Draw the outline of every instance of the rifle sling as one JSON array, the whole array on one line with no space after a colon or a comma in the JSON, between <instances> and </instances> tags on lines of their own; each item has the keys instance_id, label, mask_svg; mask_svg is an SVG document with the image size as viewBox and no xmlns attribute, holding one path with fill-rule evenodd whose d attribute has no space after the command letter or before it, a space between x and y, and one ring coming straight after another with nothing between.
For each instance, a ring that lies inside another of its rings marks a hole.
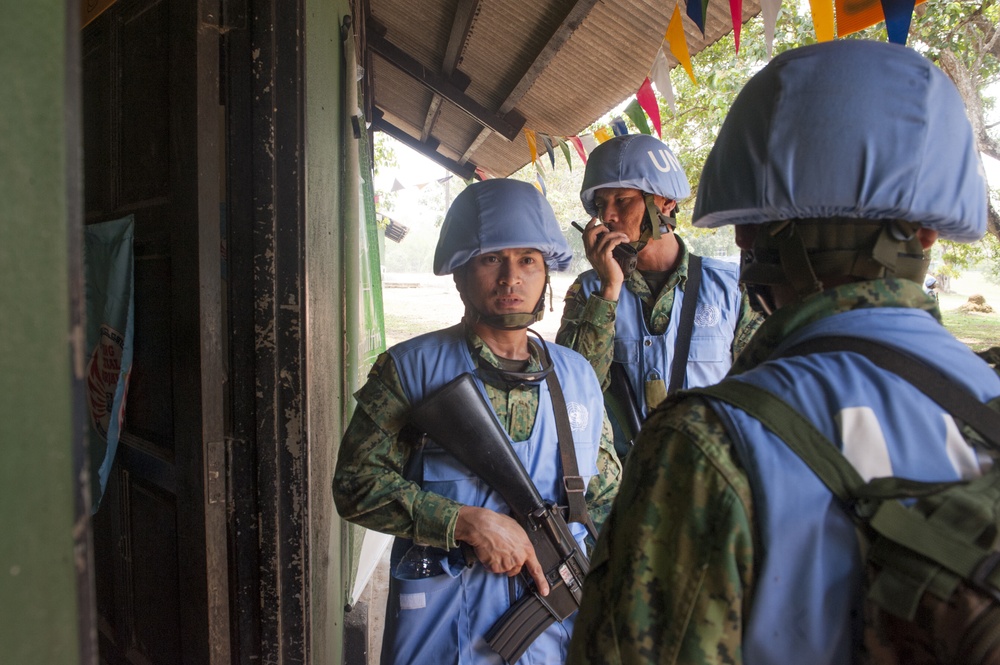
<instances>
[{"instance_id":1,"label":"rifle sling","mask_svg":"<svg viewBox=\"0 0 1000 665\"><path fill-rule=\"evenodd\" d=\"M586 487L579 472L565 398L555 372L550 372L546 378L552 403L558 438L558 442L563 473L563 480L569 512L567 522L576 522L584 525L591 536L596 540L597 536L596 528L587 510L585 498Z\"/></svg>"},{"instance_id":2,"label":"rifle sling","mask_svg":"<svg viewBox=\"0 0 1000 665\"><path fill-rule=\"evenodd\" d=\"M684 295L671 367L670 377L667 393L669 396L682 388L686 377L686 372L695 315L702 277L701 257L691 253L688 264L688 273L684 290Z\"/></svg>"}]
</instances>

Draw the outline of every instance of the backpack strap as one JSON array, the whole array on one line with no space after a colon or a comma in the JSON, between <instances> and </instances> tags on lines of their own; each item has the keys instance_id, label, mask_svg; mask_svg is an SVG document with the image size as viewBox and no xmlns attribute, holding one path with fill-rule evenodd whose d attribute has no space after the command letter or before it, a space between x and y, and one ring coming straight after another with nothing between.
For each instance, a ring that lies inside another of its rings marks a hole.
<instances>
[{"instance_id":1,"label":"backpack strap","mask_svg":"<svg viewBox=\"0 0 1000 665\"><path fill-rule=\"evenodd\" d=\"M957 537L949 525L909 509L895 499L930 495L959 484L954 482L928 483L899 478L877 478L867 484L836 446L805 417L773 393L752 384L737 380L727 380L714 386L686 391L687 394L703 395L726 402L746 412L778 436L813 472L837 498L850 518L870 536L877 535L910 549L968 580L1000 601L1000 554ZM987 419L1000 416L966 392L967 397L991 414ZM984 477L977 480L987 489L995 484L995 479ZM933 383L939 387L949 382L938 376ZM998 429L988 433L980 432L992 440L996 438Z\"/></svg>"},{"instance_id":2,"label":"backpack strap","mask_svg":"<svg viewBox=\"0 0 1000 665\"><path fill-rule=\"evenodd\" d=\"M993 450L1000 451L1000 414L984 404L963 386L942 376L939 372L917 357L876 341L848 336L827 336L814 338L794 346L771 358L778 358L832 352L853 352L864 356L875 365L906 380L944 409L977 431Z\"/></svg>"}]
</instances>

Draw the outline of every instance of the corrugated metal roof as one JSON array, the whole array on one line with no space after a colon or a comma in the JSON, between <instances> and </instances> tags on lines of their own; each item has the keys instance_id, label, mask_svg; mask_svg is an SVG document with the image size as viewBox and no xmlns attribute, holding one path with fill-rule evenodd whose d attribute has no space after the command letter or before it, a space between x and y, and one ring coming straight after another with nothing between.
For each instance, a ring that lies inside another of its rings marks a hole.
<instances>
[{"instance_id":1,"label":"corrugated metal roof","mask_svg":"<svg viewBox=\"0 0 1000 665\"><path fill-rule=\"evenodd\" d=\"M530 157L522 127L554 136L574 136L638 90L662 43L676 0L369 0L364 0L369 94L376 126L468 177L477 166L494 176L506 176L523 166ZM686 15L683 20L692 56L733 29L728 3L710 3L704 36ZM759 13L759 0L743 0L743 21ZM663 48L669 62L676 63L667 47Z\"/></svg>"}]
</instances>

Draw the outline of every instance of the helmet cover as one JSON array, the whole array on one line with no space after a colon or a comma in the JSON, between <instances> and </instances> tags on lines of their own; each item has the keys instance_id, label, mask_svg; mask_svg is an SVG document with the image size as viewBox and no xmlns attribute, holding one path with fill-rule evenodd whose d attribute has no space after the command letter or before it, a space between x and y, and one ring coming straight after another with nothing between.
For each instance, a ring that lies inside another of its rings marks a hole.
<instances>
[{"instance_id":1,"label":"helmet cover","mask_svg":"<svg viewBox=\"0 0 1000 665\"><path fill-rule=\"evenodd\" d=\"M590 216L597 216L597 208L594 202L596 191L603 188L623 188L634 189L676 201L690 196L690 187L683 169L680 163L666 144L651 135L639 134L630 134L615 137L597 146L589 155L580 194L584 209Z\"/></svg>"},{"instance_id":2,"label":"helmet cover","mask_svg":"<svg viewBox=\"0 0 1000 665\"><path fill-rule=\"evenodd\" d=\"M936 231L944 238L968 243L981 237L985 230L988 209L985 176L962 99L952 82L938 67L911 49L899 45L857 40L843 40L795 48L776 57L746 84L731 108L705 164L693 214L695 227L765 223L788 219L905 220Z\"/></svg>"},{"instance_id":3,"label":"helmet cover","mask_svg":"<svg viewBox=\"0 0 1000 665\"><path fill-rule=\"evenodd\" d=\"M438 275L450 274L476 256L505 249L532 248L540 251L549 269L558 271L567 270L572 260L572 251L562 232L549 203L532 184L510 179L491 179L471 184L457 196L448 210L442 227L433 262L434 273Z\"/></svg>"}]
</instances>

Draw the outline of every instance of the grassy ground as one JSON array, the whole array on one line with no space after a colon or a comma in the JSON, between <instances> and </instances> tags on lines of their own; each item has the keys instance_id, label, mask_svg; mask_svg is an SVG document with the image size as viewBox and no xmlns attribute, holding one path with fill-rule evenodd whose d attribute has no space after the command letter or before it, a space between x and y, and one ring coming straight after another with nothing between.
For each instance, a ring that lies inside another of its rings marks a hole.
<instances>
[{"instance_id":1,"label":"grassy ground","mask_svg":"<svg viewBox=\"0 0 1000 665\"><path fill-rule=\"evenodd\" d=\"M980 351L996 346L1000 346L1000 286L990 283L977 273L967 273L962 277L953 281L951 292L939 295L939 303L944 324L953 335L976 351ZM969 313L961 311L960 307L968 302L968 298L974 294L984 295L987 304L993 308L993 313Z\"/></svg>"}]
</instances>

